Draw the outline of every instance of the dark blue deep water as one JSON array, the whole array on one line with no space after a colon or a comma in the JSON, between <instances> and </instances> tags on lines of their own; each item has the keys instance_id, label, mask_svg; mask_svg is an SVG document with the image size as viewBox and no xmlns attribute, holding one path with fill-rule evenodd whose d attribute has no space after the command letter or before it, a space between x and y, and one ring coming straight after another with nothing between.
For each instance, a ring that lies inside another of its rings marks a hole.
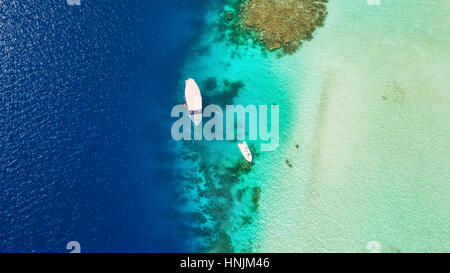
<instances>
[{"instance_id":1,"label":"dark blue deep water","mask_svg":"<svg viewBox=\"0 0 450 273\"><path fill-rule=\"evenodd\" d=\"M164 144L170 136L170 109L177 91L183 59L200 28L204 8L201 0L81 0L81 6L68 6L65 0L40 1L2 0L0 6L0 205L0 252L68 252L65 245L70 241L79 241L82 252L95 252L188 251L193 250L190 237L183 230L183 216L176 213L177 204L171 166L173 156Z\"/></svg>"}]
</instances>

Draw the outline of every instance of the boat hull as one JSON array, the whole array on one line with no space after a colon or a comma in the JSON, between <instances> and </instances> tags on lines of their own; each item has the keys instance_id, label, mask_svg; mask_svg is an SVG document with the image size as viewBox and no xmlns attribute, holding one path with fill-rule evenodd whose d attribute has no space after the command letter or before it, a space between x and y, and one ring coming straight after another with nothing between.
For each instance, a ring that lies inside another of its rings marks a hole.
<instances>
[{"instance_id":1,"label":"boat hull","mask_svg":"<svg viewBox=\"0 0 450 273\"><path fill-rule=\"evenodd\" d=\"M250 151L246 142L244 141L240 143L239 142L238 146L242 154L247 161L251 163L252 161L252 155Z\"/></svg>"},{"instance_id":2,"label":"boat hull","mask_svg":"<svg viewBox=\"0 0 450 273\"><path fill-rule=\"evenodd\" d=\"M189 116L192 121L195 125L199 125L201 123L202 117L202 99L199 87L193 79L189 79L184 83L186 83L185 92L186 106L188 109Z\"/></svg>"}]
</instances>

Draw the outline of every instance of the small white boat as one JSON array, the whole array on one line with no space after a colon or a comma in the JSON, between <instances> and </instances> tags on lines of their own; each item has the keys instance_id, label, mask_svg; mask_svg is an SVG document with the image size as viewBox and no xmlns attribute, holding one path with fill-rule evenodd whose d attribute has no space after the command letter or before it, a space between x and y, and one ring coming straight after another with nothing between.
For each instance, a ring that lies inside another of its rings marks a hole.
<instances>
[{"instance_id":1,"label":"small white boat","mask_svg":"<svg viewBox=\"0 0 450 273\"><path fill-rule=\"evenodd\" d=\"M199 125L202 119L202 99L199 87L198 86L194 80L190 78L184 82L186 83L185 92L186 107L188 108L189 116L194 123L195 125Z\"/></svg>"},{"instance_id":2,"label":"small white boat","mask_svg":"<svg viewBox=\"0 0 450 273\"><path fill-rule=\"evenodd\" d=\"M245 141L238 143L238 146L241 152L244 157L248 162L252 162L252 155L246 142Z\"/></svg>"}]
</instances>

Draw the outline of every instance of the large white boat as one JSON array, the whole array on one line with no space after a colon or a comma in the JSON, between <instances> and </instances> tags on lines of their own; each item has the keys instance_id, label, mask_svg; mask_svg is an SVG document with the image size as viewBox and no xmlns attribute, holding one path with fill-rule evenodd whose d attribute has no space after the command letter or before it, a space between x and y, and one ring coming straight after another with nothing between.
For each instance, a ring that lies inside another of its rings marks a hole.
<instances>
[{"instance_id":1,"label":"large white boat","mask_svg":"<svg viewBox=\"0 0 450 273\"><path fill-rule=\"evenodd\" d=\"M245 141L238 143L238 146L241 152L244 157L248 162L252 162L252 155L246 142Z\"/></svg>"},{"instance_id":2,"label":"large white boat","mask_svg":"<svg viewBox=\"0 0 450 273\"><path fill-rule=\"evenodd\" d=\"M198 86L194 80L190 78L184 82L186 83L185 92L186 107L188 108L189 116L194 123L195 125L199 125L202 119L202 99L199 87Z\"/></svg>"}]
</instances>

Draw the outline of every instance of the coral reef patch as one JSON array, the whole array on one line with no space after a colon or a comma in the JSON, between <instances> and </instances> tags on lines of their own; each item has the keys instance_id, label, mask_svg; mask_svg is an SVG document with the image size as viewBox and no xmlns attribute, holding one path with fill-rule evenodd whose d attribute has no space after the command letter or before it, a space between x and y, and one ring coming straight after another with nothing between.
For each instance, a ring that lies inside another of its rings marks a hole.
<instances>
[{"instance_id":1,"label":"coral reef patch","mask_svg":"<svg viewBox=\"0 0 450 273\"><path fill-rule=\"evenodd\" d=\"M229 36L231 41L241 44L243 40L251 39L257 43L261 43L270 51L281 49L283 53L288 54L295 52L303 42L312 39L312 35L316 28L323 25L327 14L326 4L329 0L238 0L232 5L232 9L224 11L222 23L229 25L232 33Z\"/></svg>"}]
</instances>

